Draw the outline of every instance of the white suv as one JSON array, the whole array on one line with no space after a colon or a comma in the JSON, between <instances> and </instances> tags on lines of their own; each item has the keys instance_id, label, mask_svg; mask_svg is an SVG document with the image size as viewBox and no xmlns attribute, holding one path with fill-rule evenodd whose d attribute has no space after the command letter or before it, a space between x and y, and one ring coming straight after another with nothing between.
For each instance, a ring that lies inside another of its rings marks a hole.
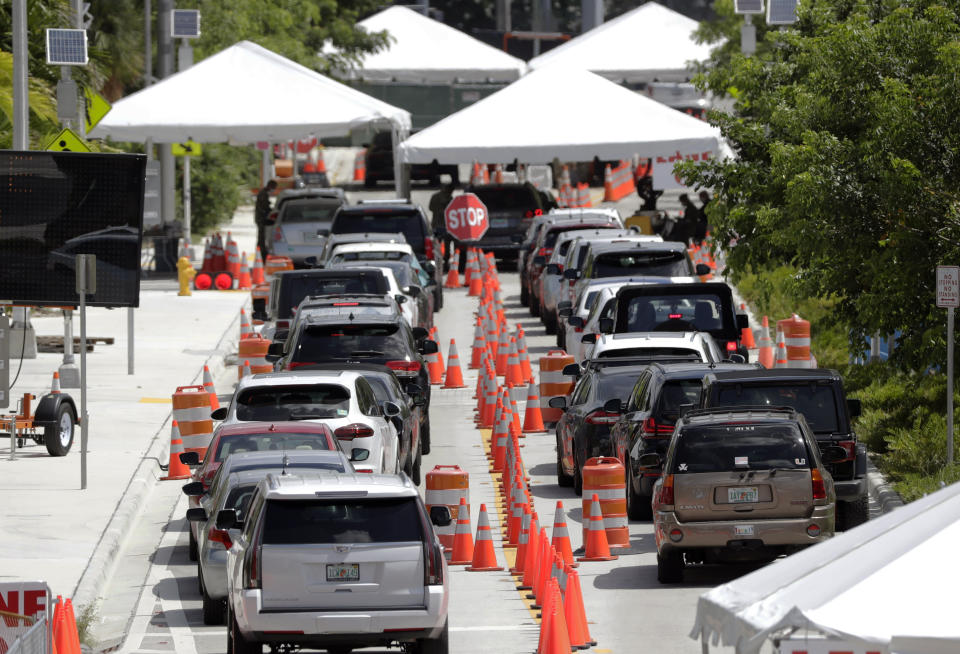
<instances>
[{"instance_id":1,"label":"white suv","mask_svg":"<svg viewBox=\"0 0 960 654\"><path fill-rule=\"evenodd\" d=\"M632 356L662 356L668 360L672 357L686 357L699 359L703 363L720 363L724 358L711 335L706 332L634 332L630 333L600 334L595 344L585 354L584 359Z\"/></svg>"},{"instance_id":2,"label":"white suv","mask_svg":"<svg viewBox=\"0 0 960 654\"><path fill-rule=\"evenodd\" d=\"M338 654L364 647L403 646L421 654L448 654L448 571L442 548L430 523L445 527L452 520L447 506L434 506L428 515L416 487L403 475L332 475L307 473L300 475L270 475L257 486L239 536L227 554L228 654L260 654L265 643L282 652L291 648L322 649ZM227 509L216 516L218 529L238 528L236 512Z\"/></svg>"}]
</instances>

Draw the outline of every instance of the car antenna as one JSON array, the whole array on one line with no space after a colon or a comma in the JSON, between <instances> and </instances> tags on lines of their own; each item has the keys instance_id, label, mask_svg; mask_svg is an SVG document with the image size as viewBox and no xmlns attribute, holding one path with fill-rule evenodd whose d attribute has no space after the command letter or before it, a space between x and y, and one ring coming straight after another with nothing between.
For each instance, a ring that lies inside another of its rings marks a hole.
<instances>
[{"instance_id":1,"label":"car antenna","mask_svg":"<svg viewBox=\"0 0 960 654\"><path fill-rule=\"evenodd\" d=\"M349 321L352 322L355 320L353 312L351 312L348 317Z\"/></svg>"},{"instance_id":2,"label":"car antenna","mask_svg":"<svg viewBox=\"0 0 960 654\"><path fill-rule=\"evenodd\" d=\"M286 468L289 463L288 455L285 449L285 443L284 448L282 460L282 464L281 476L287 476Z\"/></svg>"}]
</instances>

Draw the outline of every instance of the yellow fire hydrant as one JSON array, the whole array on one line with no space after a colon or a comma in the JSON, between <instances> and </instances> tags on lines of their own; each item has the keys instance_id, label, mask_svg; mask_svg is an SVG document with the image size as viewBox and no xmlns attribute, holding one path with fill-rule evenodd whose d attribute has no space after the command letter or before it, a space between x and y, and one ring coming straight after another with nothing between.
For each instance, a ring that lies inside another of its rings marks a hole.
<instances>
[{"instance_id":1,"label":"yellow fire hydrant","mask_svg":"<svg viewBox=\"0 0 960 654\"><path fill-rule=\"evenodd\" d=\"M196 275L196 271L193 269L192 265L187 257L181 257L177 262L179 286L179 291L178 296L191 296L192 292L190 287L192 281Z\"/></svg>"}]
</instances>

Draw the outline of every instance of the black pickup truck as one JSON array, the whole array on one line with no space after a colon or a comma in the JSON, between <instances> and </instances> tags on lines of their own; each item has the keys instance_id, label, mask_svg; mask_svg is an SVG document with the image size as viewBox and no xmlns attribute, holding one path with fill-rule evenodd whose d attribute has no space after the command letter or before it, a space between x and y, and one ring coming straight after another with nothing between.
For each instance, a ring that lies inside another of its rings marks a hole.
<instances>
[{"instance_id":1,"label":"black pickup truck","mask_svg":"<svg viewBox=\"0 0 960 654\"><path fill-rule=\"evenodd\" d=\"M865 445L858 442L850 420L860 415L861 407L859 399L846 399L841 378L837 371L828 369L758 369L754 370L709 373L705 376L701 400L701 407L745 406L768 406L791 407L802 414L814 433L821 448L837 445L847 451L847 457L840 461L826 465L834 480L838 503L837 528L842 531L854 527L866 521L868 517L868 502L866 476L867 460Z\"/></svg>"}]
</instances>

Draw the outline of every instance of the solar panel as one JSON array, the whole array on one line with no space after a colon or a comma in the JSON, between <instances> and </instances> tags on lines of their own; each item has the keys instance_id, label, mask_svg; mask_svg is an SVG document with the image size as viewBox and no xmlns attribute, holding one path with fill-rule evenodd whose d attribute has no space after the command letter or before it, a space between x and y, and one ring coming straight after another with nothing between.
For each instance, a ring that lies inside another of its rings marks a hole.
<instances>
[{"instance_id":1,"label":"solar panel","mask_svg":"<svg viewBox=\"0 0 960 654\"><path fill-rule=\"evenodd\" d=\"M87 49L87 38L86 31L81 29L46 29L46 59L48 64L55 65L74 65L79 66L88 64Z\"/></svg>"},{"instance_id":2,"label":"solar panel","mask_svg":"<svg viewBox=\"0 0 960 654\"><path fill-rule=\"evenodd\" d=\"M198 38L200 35L200 12L197 10L180 10L174 9L171 14L172 34L172 38Z\"/></svg>"},{"instance_id":3,"label":"solar panel","mask_svg":"<svg viewBox=\"0 0 960 654\"><path fill-rule=\"evenodd\" d=\"M735 14L760 14L764 13L764 4L763 0L734 0L735 10Z\"/></svg>"},{"instance_id":4,"label":"solar panel","mask_svg":"<svg viewBox=\"0 0 960 654\"><path fill-rule=\"evenodd\" d=\"M786 25L796 23L796 9L798 0L768 0L766 22L772 25Z\"/></svg>"}]
</instances>

